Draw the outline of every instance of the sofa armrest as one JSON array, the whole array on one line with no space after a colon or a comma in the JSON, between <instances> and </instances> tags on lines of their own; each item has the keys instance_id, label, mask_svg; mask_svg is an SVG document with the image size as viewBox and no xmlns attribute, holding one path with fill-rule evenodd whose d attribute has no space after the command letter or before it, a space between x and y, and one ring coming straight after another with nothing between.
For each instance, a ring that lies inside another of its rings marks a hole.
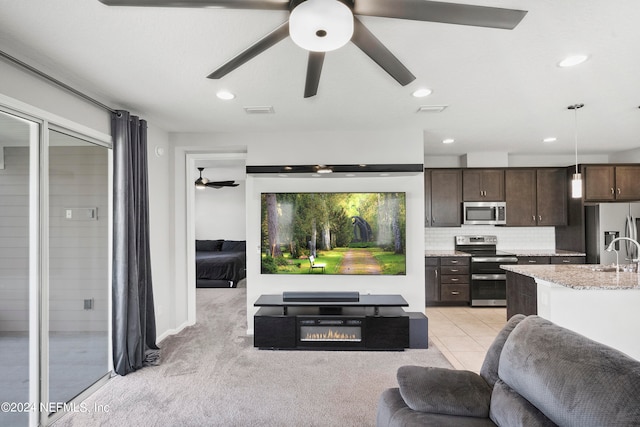
<instances>
[{"instance_id":1,"label":"sofa armrest","mask_svg":"<svg viewBox=\"0 0 640 427\"><path fill-rule=\"evenodd\" d=\"M474 372L461 370L453 370L433 367L403 366L398 369L397 376L400 393L408 407L416 411L452 415L486 418L489 414L491 394L491 388L484 379Z\"/></svg>"}]
</instances>

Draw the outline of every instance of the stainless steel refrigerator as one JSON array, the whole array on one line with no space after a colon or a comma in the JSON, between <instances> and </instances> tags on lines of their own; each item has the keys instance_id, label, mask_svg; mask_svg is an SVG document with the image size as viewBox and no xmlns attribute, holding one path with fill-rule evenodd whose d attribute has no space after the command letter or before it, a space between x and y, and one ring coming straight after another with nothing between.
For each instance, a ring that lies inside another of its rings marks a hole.
<instances>
[{"instance_id":1,"label":"stainless steel refrigerator","mask_svg":"<svg viewBox=\"0 0 640 427\"><path fill-rule=\"evenodd\" d=\"M587 263L608 265L616 263L616 251L607 252L606 248L612 240L618 237L629 237L638 240L638 228L640 228L640 201L631 203L603 203L592 206L585 206L586 247ZM618 252L619 264L629 264L631 259L638 259L637 247L629 241L618 241L614 247Z\"/></svg>"}]
</instances>

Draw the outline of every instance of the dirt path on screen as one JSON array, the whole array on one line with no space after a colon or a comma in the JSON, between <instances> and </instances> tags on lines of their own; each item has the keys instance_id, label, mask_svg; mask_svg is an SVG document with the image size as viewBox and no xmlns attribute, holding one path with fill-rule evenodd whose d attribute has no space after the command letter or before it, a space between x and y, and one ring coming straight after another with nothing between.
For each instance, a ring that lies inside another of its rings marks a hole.
<instances>
[{"instance_id":1,"label":"dirt path on screen","mask_svg":"<svg viewBox=\"0 0 640 427\"><path fill-rule=\"evenodd\" d=\"M369 275L383 274L380 266L376 260L367 249L350 249L345 254L340 267L339 274L371 274Z\"/></svg>"}]
</instances>

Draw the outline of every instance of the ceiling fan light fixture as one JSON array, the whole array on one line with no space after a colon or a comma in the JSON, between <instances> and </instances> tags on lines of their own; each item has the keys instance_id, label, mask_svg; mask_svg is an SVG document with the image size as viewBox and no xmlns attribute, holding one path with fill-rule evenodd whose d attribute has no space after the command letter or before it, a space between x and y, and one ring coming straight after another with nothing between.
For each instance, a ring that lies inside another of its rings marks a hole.
<instances>
[{"instance_id":1,"label":"ceiling fan light fixture","mask_svg":"<svg viewBox=\"0 0 640 427\"><path fill-rule=\"evenodd\" d=\"M351 9L345 4L338 0L306 0L293 9L290 14L289 23L289 30L291 38L298 46L309 51L324 52L335 50L343 46L352 39L354 28L354 18Z\"/></svg>"}]
</instances>

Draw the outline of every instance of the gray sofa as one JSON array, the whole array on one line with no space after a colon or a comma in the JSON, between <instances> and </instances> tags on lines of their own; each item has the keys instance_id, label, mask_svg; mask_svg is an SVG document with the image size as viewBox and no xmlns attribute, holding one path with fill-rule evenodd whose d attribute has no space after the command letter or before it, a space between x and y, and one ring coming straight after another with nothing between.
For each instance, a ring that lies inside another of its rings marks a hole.
<instances>
[{"instance_id":1,"label":"gray sofa","mask_svg":"<svg viewBox=\"0 0 640 427\"><path fill-rule=\"evenodd\" d=\"M378 400L377 426L436 426L440 427L491 426L568 426L585 427L640 426L640 362L616 350L561 327L537 316L516 315L512 317L490 347L479 374L468 371L406 365L398 369L398 388L386 389Z\"/></svg>"}]
</instances>

